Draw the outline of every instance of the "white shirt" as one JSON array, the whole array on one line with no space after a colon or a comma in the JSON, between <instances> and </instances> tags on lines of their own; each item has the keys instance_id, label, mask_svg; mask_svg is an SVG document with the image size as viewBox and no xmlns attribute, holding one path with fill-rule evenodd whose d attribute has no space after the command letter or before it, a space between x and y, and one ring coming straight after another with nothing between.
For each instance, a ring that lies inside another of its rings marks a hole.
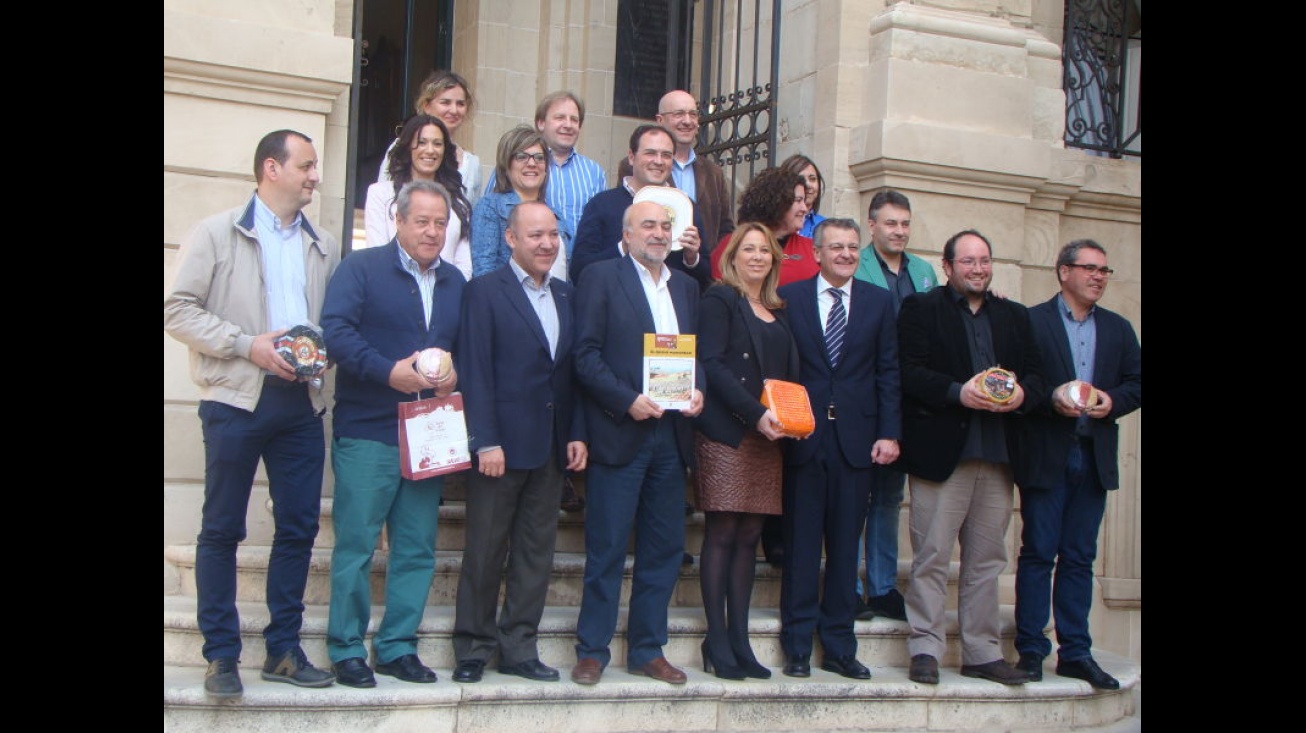
<instances>
[{"instance_id":1,"label":"white shirt","mask_svg":"<svg viewBox=\"0 0 1306 733\"><path fill-rule=\"evenodd\" d=\"M652 312L656 333L669 334L676 334L680 332L674 305L667 285L672 273L664 262L661 266L660 274L656 284L649 270L631 256L629 260L635 268Z\"/></svg>"},{"instance_id":2,"label":"white shirt","mask_svg":"<svg viewBox=\"0 0 1306 733\"><path fill-rule=\"evenodd\" d=\"M833 286L821 275L817 275L817 301L820 323L823 330L828 321L829 312L833 304L834 296L826 291ZM853 280L851 277L842 287L837 289L843 292L843 300L846 316L850 322L852 284Z\"/></svg>"}]
</instances>

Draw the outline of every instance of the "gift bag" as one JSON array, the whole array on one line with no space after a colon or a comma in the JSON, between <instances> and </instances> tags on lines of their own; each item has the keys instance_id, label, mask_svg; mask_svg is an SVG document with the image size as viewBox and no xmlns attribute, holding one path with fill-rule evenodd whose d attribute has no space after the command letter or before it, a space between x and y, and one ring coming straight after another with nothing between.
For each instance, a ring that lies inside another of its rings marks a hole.
<instances>
[{"instance_id":1,"label":"gift bag","mask_svg":"<svg viewBox=\"0 0 1306 733\"><path fill-rule=\"evenodd\" d=\"M463 470L472 467L461 392L454 392L447 397L422 399L398 403L398 418L401 474L405 479L418 480Z\"/></svg>"}]
</instances>

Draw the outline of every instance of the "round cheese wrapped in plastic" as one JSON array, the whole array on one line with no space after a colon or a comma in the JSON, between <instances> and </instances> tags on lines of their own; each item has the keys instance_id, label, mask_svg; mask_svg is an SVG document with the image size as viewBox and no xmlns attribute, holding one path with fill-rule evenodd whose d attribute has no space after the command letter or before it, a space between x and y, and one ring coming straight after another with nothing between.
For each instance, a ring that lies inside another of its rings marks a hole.
<instances>
[{"instance_id":1,"label":"round cheese wrapped in plastic","mask_svg":"<svg viewBox=\"0 0 1306 733\"><path fill-rule=\"evenodd\" d=\"M451 355L446 351L437 347L431 347L420 352L417 364L418 371L429 380L436 382L446 381L452 373L453 367Z\"/></svg>"},{"instance_id":2,"label":"round cheese wrapped in plastic","mask_svg":"<svg viewBox=\"0 0 1306 733\"><path fill-rule=\"evenodd\" d=\"M1000 367L993 367L986 370L976 377L977 386L982 394L993 402L1004 403L1012 399L1015 393L1016 385L1016 379L1014 374Z\"/></svg>"},{"instance_id":3,"label":"round cheese wrapped in plastic","mask_svg":"<svg viewBox=\"0 0 1306 733\"><path fill-rule=\"evenodd\" d=\"M318 376L326 369L328 360L326 346L320 334L312 326L296 325L272 343L274 348L294 369L297 376L302 380L310 379Z\"/></svg>"},{"instance_id":4,"label":"round cheese wrapped in plastic","mask_svg":"<svg viewBox=\"0 0 1306 733\"><path fill-rule=\"evenodd\" d=\"M1088 410L1100 403L1100 394L1091 384L1078 380L1069 383L1067 387L1067 397L1079 410Z\"/></svg>"}]
</instances>

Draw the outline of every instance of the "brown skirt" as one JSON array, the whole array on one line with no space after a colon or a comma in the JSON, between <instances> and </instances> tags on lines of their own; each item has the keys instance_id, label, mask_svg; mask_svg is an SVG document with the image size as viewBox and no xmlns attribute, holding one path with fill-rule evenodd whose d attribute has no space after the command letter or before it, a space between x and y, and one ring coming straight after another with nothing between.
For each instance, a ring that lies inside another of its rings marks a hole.
<instances>
[{"instance_id":1,"label":"brown skirt","mask_svg":"<svg viewBox=\"0 0 1306 733\"><path fill-rule=\"evenodd\" d=\"M695 433L698 468L694 473L697 503L697 508L702 511L730 511L778 515L782 513L781 494L783 466L781 444L768 440L759 433L749 430L738 449L712 440L699 433Z\"/></svg>"}]
</instances>

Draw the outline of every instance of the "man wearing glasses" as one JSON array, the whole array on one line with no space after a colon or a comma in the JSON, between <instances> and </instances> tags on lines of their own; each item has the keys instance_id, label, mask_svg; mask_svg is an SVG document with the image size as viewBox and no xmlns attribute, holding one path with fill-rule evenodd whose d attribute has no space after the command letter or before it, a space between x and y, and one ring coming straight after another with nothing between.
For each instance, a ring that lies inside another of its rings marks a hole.
<instances>
[{"instance_id":1,"label":"man wearing glasses","mask_svg":"<svg viewBox=\"0 0 1306 733\"><path fill-rule=\"evenodd\" d=\"M709 254L722 237L733 232L735 228L723 172L719 165L708 158L698 158L694 148L698 141L700 126L700 113L697 102L691 94L682 90L672 90L661 98L655 121L672 135L675 147L671 171L671 184L685 193L694 203L696 214L701 216L700 236L705 245L705 253ZM625 176L631 173L630 163L624 158L619 165L618 176Z\"/></svg>"},{"instance_id":2,"label":"man wearing glasses","mask_svg":"<svg viewBox=\"0 0 1306 733\"><path fill-rule=\"evenodd\" d=\"M623 256L623 218L626 210L633 202L634 195L644 186L669 186L675 145L669 132L656 125L645 124L637 127L631 135L627 160L631 171L622 178L618 186L598 193L586 204L577 230L576 241L569 267L569 280L578 284L580 275L587 266L597 261ZM690 275L704 290L711 282L711 273L707 253L700 251L703 240L700 235L701 221L700 210L695 206L693 223L687 227L665 259L667 266Z\"/></svg>"},{"instance_id":3,"label":"man wearing glasses","mask_svg":"<svg viewBox=\"0 0 1306 733\"><path fill-rule=\"evenodd\" d=\"M976 230L965 230L948 239L942 253L946 285L904 299L898 322L903 398L903 436L900 466L908 474L911 503L909 521L913 558L906 607L909 626L910 680L933 685L939 682L938 660L946 651L946 600L949 566L956 542L962 545L957 609L962 641L960 674L1013 685L1026 683L1029 675L1004 660L1001 646L998 579L1007 563L1005 537L1013 509L1013 480L1022 484L1018 417L1038 408L1046 396L1040 356L1026 307L1011 300L994 297L990 290L993 272L992 249L988 240ZM1004 391L985 391L984 373L997 366L1014 375Z\"/></svg>"},{"instance_id":4,"label":"man wearing glasses","mask_svg":"<svg viewBox=\"0 0 1306 733\"><path fill-rule=\"evenodd\" d=\"M902 421L898 342L890 293L852 277L859 264L860 229L852 219L826 218L814 230L814 254L820 268L818 275L780 287L800 356L799 373L816 417L815 432L805 440L786 441L782 498L783 568L780 607L782 627L780 640L785 656L784 675L808 678L814 634L819 635L824 653L821 668L851 679L870 679L870 670L857 659L857 638L855 632L857 553L874 467L891 464L898 458Z\"/></svg>"},{"instance_id":5,"label":"man wearing glasses","mask_svg":"<svg viewBox=\"0 0 1306 733\"><path fill-rule=\"evenodd\" d=\"M1105 510L1107 492L1119 487L1117 420L1141 407L1141 347L1132 325L1121 316L1098 305L1112 273L1103 246L1088 239L1070 242L1061 249L1055 267L1061 290L1049 300L1029 309L1035 337L1041 352L1051 394L1048 403L1027 418L1023 454L1030 467L1020 485L1023 530L1016 577L1016 649L1020 655L1018 666L1034 680L1042 680L1044 659L1052 650L1044 631L1050 615L1054 617L1058 646L1057 675L1081 679L1100 689L1119 690L1119 683L1092 659L1089 617L1098 532Z\"/></svg>"}]
</instances>

